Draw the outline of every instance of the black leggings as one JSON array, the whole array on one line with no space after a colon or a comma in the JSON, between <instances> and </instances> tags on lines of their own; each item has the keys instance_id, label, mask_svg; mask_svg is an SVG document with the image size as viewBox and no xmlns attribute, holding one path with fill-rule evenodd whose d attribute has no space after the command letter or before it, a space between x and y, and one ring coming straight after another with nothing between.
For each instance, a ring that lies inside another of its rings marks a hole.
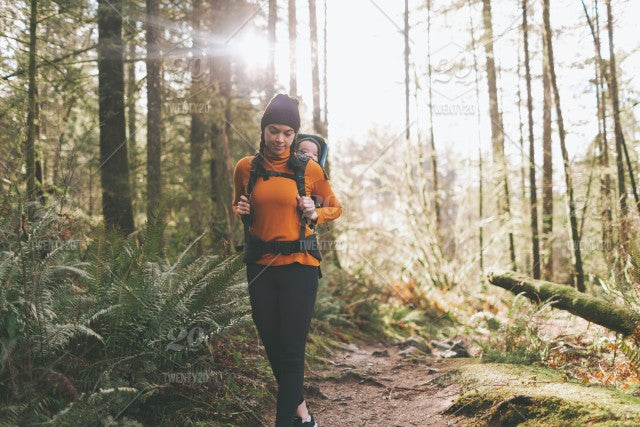
<instances>
[{"instance_id":1,"label":"black leggings","mask_svg":"<svg viewBox=\"0 0 640 427\"><path fill-rule=\"evenodd\" d=\"M318 286L318 267L294 263L280 266L267 266L255 264L247 264L247 275L252 313L252 317L264 346L274 375L278 384L276 427L290 426L297 407L303 400L302 394L304 371L305 346Z\"/></svg>"}]
</instances>

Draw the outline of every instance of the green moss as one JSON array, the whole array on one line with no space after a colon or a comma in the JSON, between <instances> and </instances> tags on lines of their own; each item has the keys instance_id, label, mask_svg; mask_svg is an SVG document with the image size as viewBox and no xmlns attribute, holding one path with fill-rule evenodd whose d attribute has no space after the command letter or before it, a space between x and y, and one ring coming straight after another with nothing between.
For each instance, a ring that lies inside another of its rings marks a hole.
<instances>
[{"instance_id":1,"label":"green moss","mask_svg":"<svg viewBox=\"0 0 640 427\"><path fill-rule=\"evenodd\" d=\"M478 424L493 426L576 425L631 426L640 424L640 398L609 387L589 386L565 379L559 372L542 367L488 363L472 363L460 367L441 380L450 384L460 384L464 390L447 412L451 414L473 417Z\"/></svg>"}]
</instances>

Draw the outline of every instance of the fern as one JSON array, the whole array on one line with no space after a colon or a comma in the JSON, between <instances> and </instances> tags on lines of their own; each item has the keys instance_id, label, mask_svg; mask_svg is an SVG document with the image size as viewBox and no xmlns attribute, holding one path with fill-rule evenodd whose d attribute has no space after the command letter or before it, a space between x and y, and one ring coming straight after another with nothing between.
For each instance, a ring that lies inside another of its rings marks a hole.
<instances>
[{"instance_id":1,"label":"fern","mask_svg":"<svg viewBox=\"0 0 640 427\"><path fill-rule=\"evenodd\" d=\"M0 413L0 422L23 423L49 421L71 425L122 422L129 405L139 405L144 393L157 387L161 374L200 360L206 355L206 342L248 320L242 260L237 256L225 259L212 255L186 259L201 235L174 260L170 261L160 252L164 227L161 214L156 216L139 236L142 244L133 236L126 238L99 226L88 239L86 249L56 237L65 226L64 219L51 207L38 210L35 223L23 224L23 205L15 203L0 221L0 391L7 399L7 410ZM63 385L65 390L78 390L79 397L59 396L51 399L42 392Z\"/></svg>"},{"instance_id":2,"label":"fern","mask_svg":"<svg viewBox=\"0 0 640 427\"><path fill-rule=\"evenodd\" d=\"M628 345L624 340L620 340L619 344L618 346L629 361L629 362L636 372L640 375L640 348L634 345L633 347Z\"/></svg>"}]
</instances>

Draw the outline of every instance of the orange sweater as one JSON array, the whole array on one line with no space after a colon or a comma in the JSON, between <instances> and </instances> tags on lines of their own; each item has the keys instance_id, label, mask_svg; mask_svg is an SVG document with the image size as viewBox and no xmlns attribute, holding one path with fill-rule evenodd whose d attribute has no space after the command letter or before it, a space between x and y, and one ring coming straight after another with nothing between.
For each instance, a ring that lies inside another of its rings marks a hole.
<instances>
[{"instance_id":1,"label":"orange sweater","mask_svg":"<svg viewBox=\"0 0 640 427\"><path fill-rule=\"evenodd\" d=\"M297 208L296 196L298 193L295 181L291 179L282 177L271 177L266 181L262 178L257 178L250 200L250 204L254 212L253 223L249 232L254 236L264 241L291 241L299 239L300 229L300 212ZM305 179L306 195L319 195L323 203L321 208L317 208L318 217L316 223L322 224L338 218L342 212L342 206L334 194L322 168L315 161L309 160L305 172ZM246 195L253 156L249 156L241 159L237 164L234 171L234 189L233 212L240 218L237 212L237 205L241 195ZM266 253L255 263L274 266L290 264L297 262L305 265L318 266L320 262L305 251L288 255ZM281 157L275 157L265 154L264 166L266 170L271 170L293 174L293 171L285 165L290 155L287 149ZM306 225L305 237L313 233Z\"/></svg>"}]
</instances>

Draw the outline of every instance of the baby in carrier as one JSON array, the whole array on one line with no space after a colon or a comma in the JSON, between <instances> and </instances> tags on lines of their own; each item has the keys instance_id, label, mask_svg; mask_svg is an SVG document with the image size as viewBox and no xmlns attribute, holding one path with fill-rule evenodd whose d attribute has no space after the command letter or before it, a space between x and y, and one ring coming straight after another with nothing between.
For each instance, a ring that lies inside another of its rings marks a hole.
<instances>
[{"instance_id":1,"label":"baby in carrier","mask_svg":"<svg viewBox=\"0 0 640 427\"><path fill-rule=\"evenodd\" d=\"M298 134L295 142L294 151L297 155L305 156L319 164L324 170L324 166L328 152L328 145L322 137L316 135L306 134ZM322 207L322 200L316 195L309 196L314 200L317 209L318 208Z\"/></svg>"}]
</instances>

